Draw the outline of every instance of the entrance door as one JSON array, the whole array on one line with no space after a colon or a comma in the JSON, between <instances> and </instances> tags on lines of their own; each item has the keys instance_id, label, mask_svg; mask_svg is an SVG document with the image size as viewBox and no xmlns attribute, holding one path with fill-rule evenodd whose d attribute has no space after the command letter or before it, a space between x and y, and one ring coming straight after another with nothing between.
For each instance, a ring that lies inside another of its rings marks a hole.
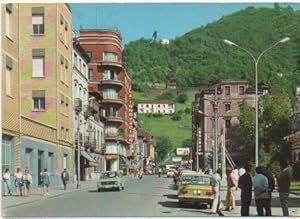
<instances>
[{"instance_id":1,"label":"entrance door","mask_svg":"<svg viewBox=\"0 0 300 219\"><path fill-rule=\"evenodd\" d=\"M110 171L111 169L111 160L106 160L106 171Z\"/></svg>"},{"instance_id":2,"label":"entrance door","mask_svg":"<svg viewBox=\"0 0 300 219\"><path fill-rule=\"evenodd\" d=\"M42 151L38 151L38 169L37 167L38 173L38 185L41 185L42 183L41 178L41 174L39 174L43 171L42 167L43 169L43 163L42 165L43 157L44 152Z\"/></svg>"}]
</instances>

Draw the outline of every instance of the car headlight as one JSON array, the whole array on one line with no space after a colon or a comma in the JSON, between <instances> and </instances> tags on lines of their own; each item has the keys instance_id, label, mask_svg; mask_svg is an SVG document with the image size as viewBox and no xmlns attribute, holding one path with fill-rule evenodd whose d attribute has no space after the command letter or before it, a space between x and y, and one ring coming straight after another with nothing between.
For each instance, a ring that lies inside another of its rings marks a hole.
<instances>
[{"instance_id":1,"label":"car headlight","mask_svg":"<svg viewBox=\"0 0 300 219\"><path fill-rule=\"evenodd\" d=\"M197 195L195 194L201 194L201 190L195 190L194 189L193 194Z\"/></svg>"}]
</instances>

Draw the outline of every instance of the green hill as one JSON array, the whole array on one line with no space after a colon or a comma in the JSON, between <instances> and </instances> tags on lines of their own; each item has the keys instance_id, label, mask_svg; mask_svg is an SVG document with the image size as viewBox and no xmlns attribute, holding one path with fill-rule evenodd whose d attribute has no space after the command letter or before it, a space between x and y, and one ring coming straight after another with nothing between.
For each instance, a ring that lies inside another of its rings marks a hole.
<instances>
[{"instance_id":1,"label":"green hill","mask_svg":"<svg viewBox=\"0 0 300 219\"><path fill-rule=\"evenodd\" d=\"M176 79L179 87L205 86L220 80L235 79L243 79L248 80L253 83L255 78L254 73L254 63L250 56L243 51L237 48L224 45L223 39L228 39L251 51L257 56L265 49L286 36L292 39L285 44L281 44L264 55L259 64L259 80L271 85L273 92L282 93L287 93L293 97L295 87L300 81L300 11L295 11L289 6L285 8L279 7L278 4L274 4L274 8L257 8L251 7L221 18L217 21L195 29L187 33L182 36L170 41L169 46L164 46L158 41L151 43L151 40L143 38L125 45L124 52L125 57L128 64L127 68L129 73L133 79L133 89L140 90L152 83L162 83L171 79Z\"/></svg>"}]
</instances>

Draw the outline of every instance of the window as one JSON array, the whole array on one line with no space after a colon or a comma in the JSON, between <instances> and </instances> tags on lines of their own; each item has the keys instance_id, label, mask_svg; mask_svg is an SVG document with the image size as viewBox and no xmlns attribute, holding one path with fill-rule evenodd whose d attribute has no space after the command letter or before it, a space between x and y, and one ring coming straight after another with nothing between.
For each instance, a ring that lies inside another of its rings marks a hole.
<instances>
[{"instance_id":1,"label":"window","mask_svg":"<svg viewBox=\"0 0 300 219\"><path fill-rule=\"evenodd\" d=\"M69 140L69 129L66 129L66 140Z\"/></svg>"},{"instance_id":2,"label":"window","mask_svg":"<svg viewBox=\"0 0 300 219\"><path fill-rule=\"evenodd\" d=\"M77 54L75 52L74 55L74 65L78 70L78 63L76 62L78 62L77 58Z\"/></svg>"},{"instance_id":3,"label":"window","mask_svg":"<svg viewBox=\"0 0 300 219\"><path fill-rule=\"evenodd\" d=\"M7 167L10 171L13 171L13 162L14 162L12 158L13 148L12 149L13 142L13 138L9 136L5 135L3 135L2 140L2 172L4 172Z\"/></svg>"},{"instance_id":4,"label":"window","mask_svg":"<svg viewBox=\"0 0 300 219\"><path fill-rule=\"evenodd\" d=\"M43 90L38 90L36 91L32 91L33 105L33 111L45 111L45 91Z\"/></svg>"},{"instance_id":5,"label":"window","mask_svg":"<svg viewBox=\"0 0 300 219\"><path fill-rule=\"evenodd\" d=\"M106 88L105 90L104 88L104 95L103 95L105 99L116 99L118 98L117 91L114 89L110 88Z\"/></svg>"},{"instance_id":6,"label":"window","mask_svg":"<svg viewBox=\"0 0 300 219\"><path fill-rule=\"evenodd\" d=\"M60 77L61 81L65 82L64 81L64 58L61 54L61 60L60 64L61 62L60 69Z\"/></svg>"},{"instance_id":7,"label":"window","mask_svg":"<svg viewBox=\"0 0 300 219\"><path fill-rule=\"evenodd\" d=\"M28 170L32 169L32 159L33 161L32 156L32 152L33 150L29 148L26 148L25 151L25 167L28 168L30 169Z\"/></svg>"},{"instance_id":8,"label":"window","mask_svg":"<svg viewBox=\"0 0 300 219\"><path fill-rule=\"evenodd\" d=\"M63 37L64 22L64 20L63 15L60 15L60 26L59 30L60 34L59 36L60 40L64 41L62 40L64 40Z\"/></svg>"},{"instance_id":9,"label":"window","mask_svg":"<svg viewBox=\"0 0 300 219\"><path fill-rule=\"evenodd\" d=\"M158 108L160 108L160 105L158 105Z\"/></svg>"},{"instance_id":10,"label":"window","mask_svg":"<svg viewBox=\"0 0 300 219\"><path fill-rule=\"evenodd\" d=\"M243 86L239 86L239 95L244 95L245 91L245 87Z\"/></svg>"},{"instance_id":11,"label":"window","mask_svg":"<svg viewBox=\"0 0 300 219\"><path fill-rule=\"evenodd\" d=\"M61 139L65 139L64 127L61 127L61 131L60 135Z\"/></svg>"},{"instance_id":12,"label":"window","mask_svg":"<svg viewBox=\"0 0 300 219\"><path fill-rule=\"evenodd\" d=\"M12 36L12 21L11 23L12 15L12 4L10 3L11 4L6 4L6 12L5 21L5 25L6 37L7 35L10 39Z\"/></svg>"},{"instance_id":13,"label":"window","mask_svg":"<svg viewBox=\"0 0 300 219\"><path fill-rule=\"evenodd\" d=\"M227 112L231 110L231 104L229 103L225 103L225 112Z\"/></svg>"},{"instance_id":14,"label":"window","mask_svg":"<svg viewBox=\"0 0 300 219\"><path fill-rule=\"evenodd\" d=\"M69 64L67 59L65 59L65 69L64 76L64 80L66 83L67 84L68 84L68 80L67 73L69 66L68 68L68 64Z\"/></svg>"},{"instance_id":15,"label":"window","mask_svg":"<svg viewBox=\"0 0 300 219\"><path fill-rule=\"evenodd\" d=\"M11 95L12 93L12 69L13 63L12 58L11 58L8 56L6 56L6 94Z\"/></svg>"},{"instance_id":16,"label":"window","mask_svg":"<svg viewBox=\"0 0 300 219\"><path fill-rule=\"evenodd\" d=\"M66 20L65 23L65 34L64 39L65 37L64 41L65 39L65 44L66 44L68 37L68 24Z\"/></svg>"},{"instance_id":17,"label":"window","mask_svg":"<svg viewBox=\"0 0 300 219\"><path fill-rule=\"evenodd\" d=\"M114 53L108 52L104 52L103 55L103 61L112 61L117 62L118 60L118 58L116 54Z\"/></svg>"},{"instance_id":18,"label":"window","mask_svg":"<svg viewBox=\"0 0 300 219\"><path fill-rule=\"evenodd\" d=\"M32 52L32 77L44 77L45 54L45 50L43 49L33 49Z\"/></svg>"},{"instance_id":19,"label":"window","mask_svg":"<svg viewBox=\"0 0 300 219\"><path fill-rule=\"evenodd\" d=\"M88 79L91 80L93 79L93 69L89 69L88 72Z\"/></svg>"},{"instance_id":20,"label":"window","mask_svg":"<svg viewBox=\"0 0 300 219\"><path fill-rule=\"evenodd\" d=\"M112 70L104 70L103 74L103 78L106 79L111 80L115 80L116 78L116 72Z\"/></svg>"},{"instance_id":21,"label":"window","mask_svg":"<svg viewBox=\"0 0 300 219\"><path fill-rule=\"evenodd\" d=\"M105 113L107 117L116 117L116 109L114 107L110 107L105 109Z\"/></svg>"},{"instance_id":22,"label":"window","mask_svg":"<svg viewBox=\"0 0 300 219\"><path fill-rule=\"evenodd\" d=\"M54 153L50 152L48 153L47 168L48 172L51 173L54 171L54 166L53 168L54 162Z\"/></svg>"},{"instance_id":23,"label":"window","mask_svg":"<svg viewBox=\"0 0 300 219\"><path fill-rule=\"evenodd\" d=\"M91 60L92 57L92 52L86 52L86 53Z\"/></svg>"},{"instance_id":24,"label":"window","mask_svg":"<svg viewBox=\"0 0 300 219\"><path fill-rule=\"evenodd\" d=\"M38 7L36 8L32 8L32 17L33 33L35 35L40 35L44 34L44 8L42 7Z\"/></svg>"},{"instance_id":25,"label":"window","mask_svg":"<svg viewBox=\"0 0 300 219\"><path fill-rule=\"evenodd\" d=\"M83 72L82 72L85 76L86 72L86 65L87 64L83 63Z\"/></svg>"},{"instance_id":26,"label":"window","mask_svg":"<svg viewBox=\"0 0 300 219\"><path fill-rule=\"evenodd\" d=\"M147 103L146 108L149 108L149 105Z\"/></svg>"},{"instance_id":27,"label":"window","mask_svg":"<svg viewBox=\"0 0 300 219\"><path fill-rule=\"evenodd\" d=\"M82 71L82 61L83 60L79 59L79 69L81 73Z\"/></svg>"},{"instance_id":28,"label":"window","mask_svg":"<svg viewBox=\"0 0 300 219\"><path fill-rule=\"evenodd\" d=\"M225 95L229 96L230 94L230 86L225 86Z\"/></svg>"},{"instance_id":29,"label":"window","mask_svg":"<svg viewBox=\"0 0 300 219\"><path fill-rule=\"evenodd\" d=\"M225 128L231 128L231 120L230 119L226 119L225 122Z\"/></svg>"},{"instance_id":30,"label":"window","mask_svg":"<svg viewBox=\"0 0 300 219\"><path fill-rule=\"evenodd\" d=\"M68 156L69 155L65 154L63 156L63 168L66 168L67 170L68 166Z\"/></svg>"}]
</instances>

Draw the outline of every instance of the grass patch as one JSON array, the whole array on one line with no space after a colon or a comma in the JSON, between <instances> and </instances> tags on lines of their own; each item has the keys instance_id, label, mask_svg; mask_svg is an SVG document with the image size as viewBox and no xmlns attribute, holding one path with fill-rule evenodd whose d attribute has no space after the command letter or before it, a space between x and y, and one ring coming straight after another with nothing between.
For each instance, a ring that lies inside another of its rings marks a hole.
<instances>
[{"instance_id":1,"label":"grass patch","mask_svg":"<svg viewBox=\"0 0 300 219\"><path fill-rule=\"evenodd\" d=\"M300 191L300 181L292 181L291 184L290 191Z\"/></svg>"},{"instance_id":2,"label":"grass patch","mask_svg":"<svg viewBox=\"0 0 300 219\"><path fill-rule=\"evenodd\" d=\"M154 99L154 97L144 94L143 92L133 91L133 97L134 101L141 100L150 100Z\"/></svg>"}]
</instances>

